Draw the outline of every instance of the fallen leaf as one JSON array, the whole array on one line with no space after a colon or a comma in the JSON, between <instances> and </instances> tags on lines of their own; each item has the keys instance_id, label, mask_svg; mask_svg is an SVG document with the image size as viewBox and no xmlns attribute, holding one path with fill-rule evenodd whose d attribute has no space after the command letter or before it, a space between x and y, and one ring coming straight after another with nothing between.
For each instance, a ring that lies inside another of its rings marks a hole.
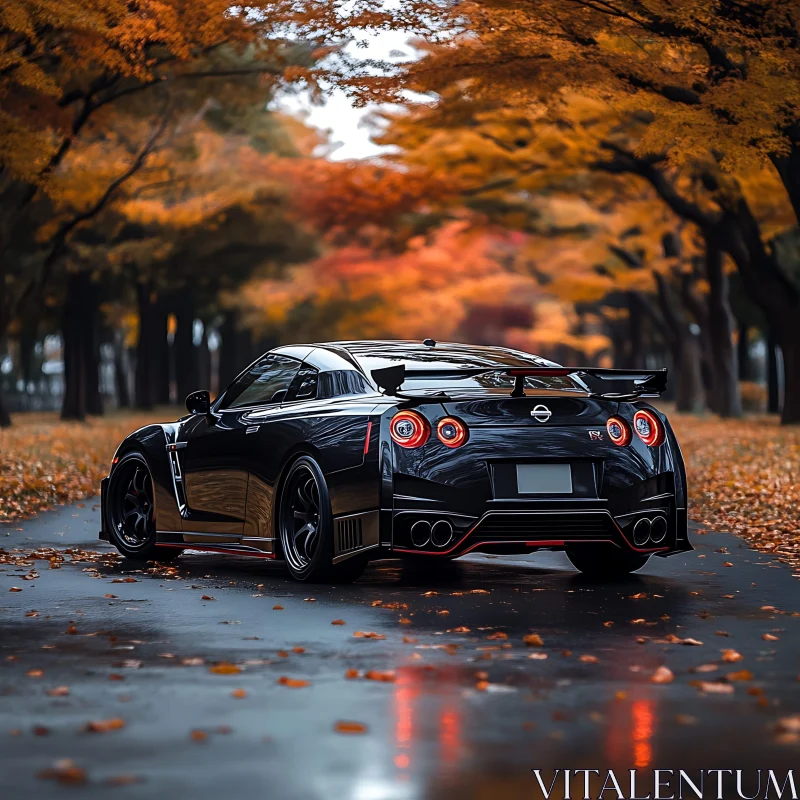
<instances>
[{"instance_id":1,"label":"fallen leaf","mask_svg":"<svg viewBox=\"0 0 800 800\"><path fill-rule=\"evenodd\" d=\"M581 655L578 660L583 663L595 664L599 663L599 659L595 656L591 655Z\"/></svg>"},{"instance_id":2,"label":"fallen leaf","mask_svg":"<svg viewBox=\"0 0 800 800\"><path fill-rule=\"evenodd\" d=\"M766 633L762 635L762 640L770 642L779 641L779 637L769 633Z\"/></svg>"},{"instance_id":3,"label":"fallen leaf","mask_svg":"<svg viewBox=\"0 0 800 800\"><path fill-rule=\"evenodd\" d=\"M383 682L396 682L396 673L393 671L387 671L369 670L364 673L364 679Z\"/></svg>"},{"instance_id":4,"label":"fallen leaf","mask_svg":"<svg viewBox=\"0 0 800 800\"><path fill-rule=\"evenodd\" d=\"M722 659L724 662L731 663L737 662L743 659L743 657L740 653L733 649L722 649Z\"/></svg>"},{"instance_id":5,"label":"fallen leaf","mask_svg":"<svg viewBox=\"0 0 800 800\"><path fill-rule=\"evenodd\" d=\"M196 729L191 731L190 736L193 741L198 742L205 742L208 738L208 734L202 730Z\"/></svg>"},{"instance_id":6,"label":"fallen leaf","mask_svg":"<svg viewBox=\"0 0 800 800\"><path fill-rule=\"evenodd\" d=\"M727 683L698 681L696 682L691 682L691 685L695 685L702 692L710 694L734 694L734 687Z\"/></svg>"},{"instance_id":7,"label":"fallen leaf","mask_svg":"<svg viewBox=\"0 0 800 800\"><path fill-rule=\"evenodd\" d=\"M334 726L334 730L339 733L348 734L364 734L367 730L367 726L362 723L350 721L337 721Z\"/></svg>"},{"instance_id":8,"label":"fallen leaf","mask_svg":"<svg viewBox=\"0 0 800 800\"><path fill-rule=\"evenodd\" d=\"M281 685L291 688L303 688L309 686L310 684L308 681L300 679L293 679L285 676L281 676L277 682Z\"/></svg>"},{"instance_id":9,"label":"fallen leaf","mask_svg":"<svg viewBox=\"0 0 800 800\"><path fill-rule=\"evenodd\" d=\"M212 674L227 675L238 674L241 672L241 668L234 664L226 662L221 662L211 666L209 670Z\"/></svg>"},{"instance_id":10,"label":"fallen leaf","mask_svg":"<svg viewBox=\"0 0 800 800\"><path fill-rule=\"evenodd\" d=\"M106 733L114 730L118 730L125 727L125 721L119 717L106 720L97 720L88 722L84 728L85 731L95 733Z\"/></svg>"},{"instance_id":11,"label":"fallen leaf","mask_svg":"<svg viewBox=\"0 0 800 800\"><path fill-rule=\"evenodd\" d=\"M55 762L53 766L40 772L37 777L47 780L55 780L60 783L67 785L74 785L86 783L87 778L85 770L77 766L69 759L61 759Z\"/></svg>"},{"instance_id":12,"label":"fallen leaf","mask_svg":"<svg viewBox=\"0 0 800 800\"><path fill-rule=\"evenodd\" d=\"M273 608L273 610L284 610L284 607L281 605L274 605Z\"/></svg>"},{"instance_id":13,"label":"fallen leaf","mask_svg":"<svg viewBox=\"0 0 800 800\"><path fill-rule=\"evenodd\" d=\"M70 689L66 686L60 686L49 689L46 692L47 695L57 697L68 696L70 693Z\"/></svg>"},{"instance_id":14,"label":"fallen leaf","mask_svg":"<svg viewBox=\"0 0 800 800\"><path fill-rule=\"evenodd\" d=\"M7 591L12 592L20 592L23 590L19 587L12 587Z\"/></svg>"},{"instance_id":15,"label":"fallen leaf","mask_svg":"<svg viewBox=\"0 0 800 800\"><path fill-rule=\"evenodd\" d=\"M524 645L531 647L540 647L544 645L544 643L540 635L536 634L528 634L523 637Z\"/></svg>"},{"instance_id":16,"label":"fallen leaf","mask_svg":"<svg viewBox=\"0 0 800 800\"><path fill-rule=\"evenodd\" d=\"M363 638L379 640L384 640L386 636L375 632L355 631L353 635L355 639L356 638Z\"/></svg>"},{"instance_id":17,"label":"fallen leaf","mask_svg":"<svg viewBox=\"0 0 800 800\"><path fill-rule=\"evenodd\" d=\"M662 665L658 667L650 678L650 682L656 684L664 684L671 683L674 679L674 673L667 667Z\"/></svg>"},{"instance_id":18,"label":"fallen leaf","mask_svg":"<svg viewBox=\"0 0 800 800\"><path fill-rule=\"evenodd\" d=\"M201 596L201 600L206 601L215 601L216 599L215 597L208 595L203 595Z\"/></svg>"},{"instance_id":19,"label":"fallen leaf","mask_svg":"<svg viewBox=\"0 0 800 800\"><path fill-rule=\"evenodd\" d=\"M247 693L245 689L241 688L237 688L231 692L232 697L239 699L247 697Z\"/></svg>"},{"instance_id":20,"label":"fallen leaf","mask_svg":"<svg viewBox=\"0 0 800 800\"><path fill-rule=\"evenodd\" d=\"M348 669L345 673L345 678L349 680L356 679L359 677L359 671L355 669Z\"/></svg>"},{"instance_id":21,"label":"fallen leaf","mask_svg":"<svg viewBox=\"0 0 800 800\"><path fill-rule=\"evenodd\" d=\"M740 671L728 673L726 677L728 681L752 681L754 677L751 671L745 669Z\"/></svg>"},{"instance_id":22,"label":"fallen leaf","mask_svg":"<svg viewBox=\"0 0 800 800\"><path fill-rule=\"evenodd\" d=\"M331 625L344 625L346 624L344 620L340 619L336 619L331 622Z\"/></svg>"}]
</instances>

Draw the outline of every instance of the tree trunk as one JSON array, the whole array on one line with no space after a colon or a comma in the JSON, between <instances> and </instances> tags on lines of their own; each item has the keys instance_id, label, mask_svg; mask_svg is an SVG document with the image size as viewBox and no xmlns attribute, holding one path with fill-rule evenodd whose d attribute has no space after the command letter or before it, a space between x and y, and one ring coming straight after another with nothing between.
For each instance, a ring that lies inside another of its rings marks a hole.
<instances>
[{"instance_id":1,"label":"tree trunk","mask_svg":"<svg viewBox=\"0 0 800 800\"><path fill-rule=\"evenodd\" d=\"M659 302L665 327L663 331L664 337L672 355L674 380L676 385L675 396L677 410L681 412L699 414L705 410L705 395L701 364L701 351L699 338L693 331L678 303L672 290L663 275L655 273Z\"/></svg>"},{"instance_id":2,"label":"tree trunk","mask_svg":"<svg viewBox=\"0 0 800 800\"><path fill-rule=\"evenodd\" d=\"M197 351L197 372L198 384L200 388L207 388L212 392L211 381L211 353L208 344L209 327L207 321L203 320L203 333L199 344L196 349ZM224 388L228 384L223 384L220 388Z\"/></svg>"},{"instance_id":3,"label":"tree trunk","mask_svg":"<svg viewBox=\"0 0 800 800\"><path fill-rule=\"evenodd\" d=\"M779 367L777 353L777 346L771 330L766 332L766 364L768 395L768 402L767 407L768 413L780 413L780 382Z\"/></svg>"},{"instance_id":4,"label":"tree trunk","mask_svg":"<svg viewBox=\"0 0 800 800\"><path fill-rule=\"evenodd\" d=\"M152 410L156 400L156 389L157 355L154 351L154 343L153 330L157 325L157 316L150 286L143 282L139 282L136 287L139 318L139 334L136 355L135 386L135 400L137 408L143 410Z\"/></svg>"},{"instance_id":5,"label":"tree trunk","mask_svg":"<svg viewBox=\"0 0 800 800\"><path fill-rule=\"evenodd\" d=\"M65 420L84 420L87 413L102 413L102 401L99 390L99 323L98 290L88 271L81 271L68 275L67 294L62 315L62 333L64 353L64 393L61 416Z\"/></svg>"},{"instance_id":6,"label":"tree trunk","mask_svg":"<svg viewBox=\"0 0 800 800\"><path fill-rule=\"evenodd\" d=\"M2 382L0 382L0 428L6 428L12 425L10 414L6 405L2 386ZM2 345L2 339L0 339L0 345ZM2 353L2 347L0 347L0 353Z\"/></svg>"},{"instance_id":7,"label":"tree trunk","mask_svg":"<svg viewBox=\"0 0 800 800\"><path fill-rule=\"evenodd\" d=\"M182 298L175 310L177 324L173 346L175 357L175 375L178 403L183 403L188 394L195 390L203 388L209 388L207 384L201 384L198 378L198 353L193 341L195 313L194 305L190 300Z\"/></svg>"},{"instance_id":8,"label":"tree trunk","mask_svg":"<svg viewBox=\"0 0 800 800\"><path fill-rule=\"evenodd\" d=\"M676 407L678 411L695 414L701 414L705 409L705 395L701 367L700 344L697 336L687 329L682 332L679 349L679 375L676 392Z\"/></svg>"},{"instance_id":9,"label":"tree trunk","mask_svg":"<svg viewBox=\"0 0 800 800\"><path fill-rule=\"evenodd\" d=\"M628 363L624 366L629 369L641 369L644 365L644 349L643 310L636 293L632 292L628 292L629 331L630 345L628 352Z\"/></svg>"},{"instance_id":10,"label":"tree trunk","mask_svg":"<svg viewBox=\"0 0 800 800\"><path fill-rule=\"evenodd\" d=\"M224 388L246 367L254 360L254 349L251 331L238 328L234 312L229 311L224 314L223 322L220 328L221 341L220 360L220 373L219 377L220 389Z\"/></svg>"},{"instance_id":11,"label":"tree trunk","mask_svg":"<svg viewBox=\"0 0 800 800\"><path fill-rule=\"evenodd\" d=\"M738 329L737 354L738 373L740 381L750 381L752 378L749 347L750 347L749 326L743 322L739 322Z\"/></svg>"},{"instance_id":12,"label":"tree trunk","mask_svg":"<svg viewBox=\"0 0 800 800\"><path fill-rule=\"evenodd\" d=\"M798 369L800 362L800 294L779 263L777 253L767 251L762 241L760 228L747 203L742 198L732 210L726 210L725 218L718 226L719 242L724 242L724 248L735 259L746 293L762 310L769 321L774 340L781 349L784 361L784 399L781 417L782 424L800 424L800 393L800 376Z\"/></svg>"},{"instance_id":13,"label":"tree trunk","mask_svg":"<svg viewBox=\"0 0 800 800\"><path fill-rule=\"evenodd\" d=\"M118 407L123 408L130 407L130 396L125 357L124 336L123 331L115 330L113 335L115 387Z\"/></svg>"},{"instance_id":14,"label":"tree trunk","mask_svg":"<svg viewBox=\"0 0 800 800\"><path fill-rule=\"evenodd\" d=\"M25 392L28 393L28 386L34 382L33 355L38 334L39 320L39 315L26 314L23 318L19 335L20 363L21 376L25 385Z\"/></svg>"},{"instance_id":15,"label":"tree trunk","mask_svg":"<svg viewBox=\"0 0 800 800\"><path fill-rule=\"evenodd\" d=\"M716 243L706 240L705 268L706 276L709 283L708 306L708 329L714 379L715 409L723 418L742 417L741 397L736 368L736 358L732 340L733 326L733 316L730 308L728 294L728 279L724 269L723 253Z\"/></svg>"},{"instance_id":16,"label":"tree trunk","mask_svg":"<svg viewBox=\"0 0 800 800\"><path fill-rule=\"evenodd\" d=\"M158 405L169 405L172 401L170 389L171 377L171 351L167 337L168 321L168 309L166 303L159 299L156 303L155 316L155 328L152 332L153 338L153 348L156 356L155 373L155 400Z\"/></svg>"}]
</instances>

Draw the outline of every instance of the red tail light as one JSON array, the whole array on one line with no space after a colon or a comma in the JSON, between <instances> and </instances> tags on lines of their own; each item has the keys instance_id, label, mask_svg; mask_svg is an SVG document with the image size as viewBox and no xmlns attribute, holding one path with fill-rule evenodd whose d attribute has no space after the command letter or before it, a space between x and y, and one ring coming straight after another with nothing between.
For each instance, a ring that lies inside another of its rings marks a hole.
<instances>
[{"instance_id":1,"label":"red tail light","mask_svg":"<svg viewBox=\"0 0 800 800\"><path fill-rule=\"evenodd\" d=\"M428 422L420 413L410 410L404 410L397 413L392 419L390 426L390 435L394 442L405 448L415 448L421 446L428 440L430 433L430 427Z\"/></svg>"},{"instance_id":2,"label":"red tail light","mask_svg":"<svg viewBox=\"0 0 800 800\"><path fill-rule=\"evenodd\" d=\"M465 424L456 418L449 417L445 417L437 424L437 435L441 442L448 447L452 448L456 448L462 445L467 441L468 435L468 430Z\"/></svg>"},{"instance_id":3,"label":"red tail light","mask_svg":"<svg viewBox=\"0 0 800 800\"><path fill-rule=\"evenodd\" d=\"M639 438L647 445L653 447L661 445L664 441L665 437L665 431L662 423L653 412L644 409L636 412L634 416L634 427Z\"/></svg>"},{"instance_id":4,"label":"red tail light","mask_svg":"<svg viewBox=\"0 0 800 800\"><path fill-rule=\"evenodd\" d=\"M631 442L632 438L631 430L627 423L622 419L618 417L610 417L607 421L606 425L608 434L614 444L620 446L626 446Z\"/></svg>"}]
</instances>

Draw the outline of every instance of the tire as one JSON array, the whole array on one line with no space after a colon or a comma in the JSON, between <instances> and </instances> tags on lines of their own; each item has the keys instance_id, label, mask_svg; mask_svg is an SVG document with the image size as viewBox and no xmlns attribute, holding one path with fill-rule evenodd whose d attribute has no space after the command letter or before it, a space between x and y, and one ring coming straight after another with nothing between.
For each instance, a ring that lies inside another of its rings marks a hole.
<instances>
[{"instance_id":1,"label":"tire","mask_svg":"<svg viewBox=\"0 0 800 800\"><path fill-rule=\"evenodd\" d=\"M114 470L109 485L105 513L111 541L123 556L136 561L172 561L181 554L181 550L157 547L155 511L152 478L147 462L139 452L131 452L121 458Z\"/></svg>"},{"instance_id":2,"label":"tire","mask_svg":"<svg viewBox=\"0 0 800 800\"><path fill-rule=\"evenodd\" d=\"M301 456L289 465L282 483L278 506L277 532L281 550L288 570L292 578L300 582L317 583L322 582L349 583L359 579L367 563L363 557L354 556L338 564L333 564L334 550L333 523L331 505L327 485L321 469L315 460L309 456Z\"/></svg>"},{"instance_id":3,"label":"tire","mask_svg":"<svg viewBox=\"0 0 800 800\"><path fill-rule=\"evenodd\" d=\"M638 554L614 548L598 547L577 548L567 549L566 554L573 565L583 574L597 578L613 578L628 575L644 567L650 556Z\"/></svg>"}]
</instances>

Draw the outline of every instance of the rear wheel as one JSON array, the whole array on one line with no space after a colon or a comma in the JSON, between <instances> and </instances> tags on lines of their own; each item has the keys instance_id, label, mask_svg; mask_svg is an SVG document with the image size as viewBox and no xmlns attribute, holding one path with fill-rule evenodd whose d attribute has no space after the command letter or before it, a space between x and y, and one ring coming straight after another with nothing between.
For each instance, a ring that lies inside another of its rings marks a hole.
<instances>
[{"instance_id":1,"label":"rear wheel","mask_svg":"<svg viewBox=\"0 0 800 800\"><path fill-rule=\"evenodd\" d=\"M367 562L363 557L355 556L337 564L333 564L334 551L333 540L333 523L330 499L324 476L319 466L314 459L308 456L302 456L291 464L282 485L278 514L278 534L283 555L290 574L296 580L306 582L338 582L347 583L357 580L364 571Z\"/></svg>"},{"instance_id":2,"label":"rear wheel","mask_svg":"<svg viewBox=\"0 0 800 800\"><path fill-rule=\"evenodd\" d=\"M577 547L568 549L566 553L572 564L581 572L589 576L600 578L606 577L611 578L627 575L640 569L647 563L649 556L625 551L615 547L593 547L581 548Z\"/></svg>"},{"instance_id":3,"label":"rear wheel","mask_svg":"<svg viewBox=\"0 0 800 800\"><path fill-rule=\"evenodd\" d=\"M130 559L144 561L153 560L170 561L180 555L180 550L161 548L156 547L156 530L153 482L147 463L139 453L129 453L121 459L115 468L110 480L106 512L108 528L111 533L112 542L123 555Z\"/></svg>"}]
</instances>

